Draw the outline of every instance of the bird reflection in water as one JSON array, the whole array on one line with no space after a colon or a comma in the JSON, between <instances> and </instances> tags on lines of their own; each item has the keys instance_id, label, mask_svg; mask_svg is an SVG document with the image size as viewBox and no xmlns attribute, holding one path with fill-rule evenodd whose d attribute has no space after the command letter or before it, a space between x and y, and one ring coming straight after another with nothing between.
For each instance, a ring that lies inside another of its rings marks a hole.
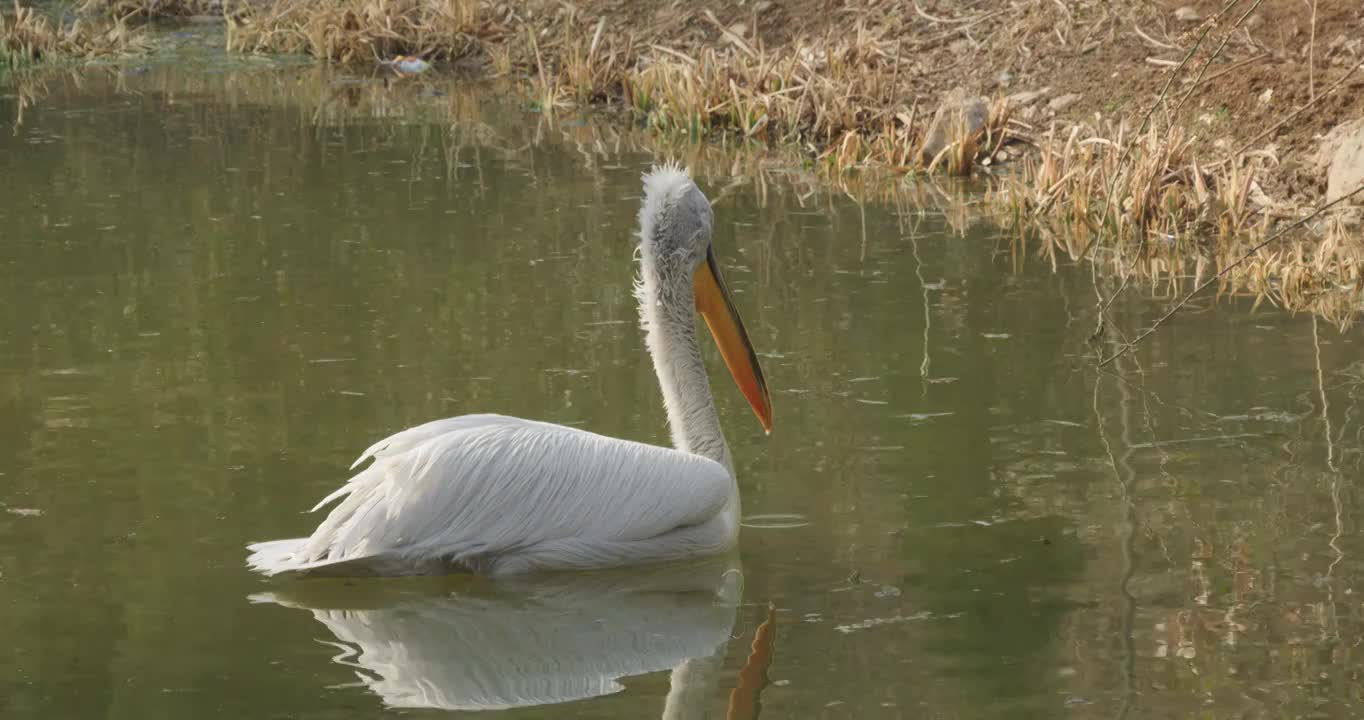
<instances>
[{"instance_id":1,"label":"bird reflection in water","mask_svg":"<svg viewBox=\"0 0 1364 720\"><path fill-rule=\"evenodd\" d=\"M315 581L249 597L252 601L308 610L331 632L340 651L332 660L354 668L363 684L389 707L458 710L493 710L561 703L619 692L623 678L671 669L670 686L661 715L665 719L718 717L722 667L742 596L743 579L736 556L695 562L599 572L488 579L467 577L414 579L410 581ZM769 606L766 620L755 633L751 653L731 692L725 718L756 719L775 637L774 610Z\"/></svg>"}]
</instances>

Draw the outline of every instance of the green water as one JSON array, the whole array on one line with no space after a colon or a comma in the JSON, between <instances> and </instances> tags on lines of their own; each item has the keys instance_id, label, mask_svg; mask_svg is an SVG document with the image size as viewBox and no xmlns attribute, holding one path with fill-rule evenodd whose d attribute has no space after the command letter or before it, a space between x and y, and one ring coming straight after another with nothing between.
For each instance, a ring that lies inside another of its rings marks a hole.
<instances>
[{"instance_id":1,"label":"green water","mask_svg":"<svg viewBox=\"0 0 1364 720\"><path fill-rule=\"evenodd\" d=\"M19 79L0 91L0 717L11 718L333 718L450 715L390 705L505 705L520 677L523 702L573 701L507 710L505 717L657 718L675 681L648 653L706 666L686 710L696 717L722 717L769 601L776 607L776 641L761 704L763 718L1352 718L1362 711L1359 497L1364 349L1361 334L1234 302L1199 301L1116 365L1098 372L1092 361L1096 282L1085 265L1052 270L969 215L970 191L920 192L860 204L771 163L761 180L732 178L728 161L696 161L700 185L716 201L718 254L772 386L776 431L766 438L707 347L750 523L741 536L742 598L735 598L728 564L501 584L460 579L310 583L267 582L244 569L246 542L306 534L319 518L302 513L346 478L350 461L373 440L434 417L493 411L565 423L638 440L667 443L662 407L634 317L631 253L641 174L652 159L614 126L562 115L555 124L463 82L343 83L308 70L265 69L196 75L162 67ZM1166 299L1132 288L1111 308L1112 326L1131 333L1163 311Z\"/></svg>"}]
</instances>

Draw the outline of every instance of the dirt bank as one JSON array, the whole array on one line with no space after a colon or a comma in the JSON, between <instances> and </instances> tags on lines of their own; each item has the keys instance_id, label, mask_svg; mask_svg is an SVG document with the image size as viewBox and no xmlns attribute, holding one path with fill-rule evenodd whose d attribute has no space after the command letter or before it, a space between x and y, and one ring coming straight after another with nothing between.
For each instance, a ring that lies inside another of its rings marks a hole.
<instances>
[{"instance_id":1,"label":"dirt bank","mask_svg":"<svg viewBox=\"0 0 1364 720\"><path fill-rule=\"evenodd\" d=\"M992 204L1019 235L1039 240L1040 252L1103 261L1115 273L1174 283L1226 276L1220 287L1342 319L1357 313L1364 287L1364 253L1355 213L1320 217L1283 239L1271 234L1311 214L1327 195L1328 171L1317 158L1323 135L1352 120L1364 120L1364 3L1354 0L1011 0L1005 3L934 0L579 0L573 4L557 0L240 0L224 2L227 46L239 52L304 52L332 62L372 64L404 55L517 79L545 113L586 104L619 108L662 137L732 138L795 149L806 166L839 181L853 171L877 169L911 177L926 171L987 172L1003 179ZM122 17L153 0L86 0L84 7L110 6Z\"/></svg>"},{"instance_id":2,"label":"dirt bank","mask_svg":"<svg viewBox=\"0 0 1364 720\"><path fill-rule=\"evenodd\" d=\"M842 142L843 165L869 162L895 166L915 164L872 139L899 133L903 146L924 142L934 112L953 96L1010 101L1017 138L1033 140L1052 125L1136 128L1153 108L1157 126L1187 129L1193 154L1206 163L1248 152L1270 159L1261 188L1274 202L1311 204L1324 192L1326 175L1314 162L1319 139L1338 124L1364 116L1364 4L1354 0L1020 0L999 3L950 0L696 0L660 2L625 0L491 0L225 0L83 0L82 10L124 17L223 10L229 18L228 43L237 50L306 52L332 60L370 62L402 55L482 65L492 72L527 75L548 103L630 101L645 115L698 115L672 87L640 89L644 69L662 61L720 65L716 88L701 87L699 130L756 133L745 111L767 116L764 137L805 143L815 156ZM835 92L811 91L811 75L836 82ZM802 104L782 93L801 82ZM860 135L857 152L848 152L849 132ZM1310 109L1263 133L1303 106Z\"/></svg>"},{"instance_id":3,"label":"dirt bank","mask_svg":"<svg viewBox=\"0 0 1364 720\"><path fill-rule=\"evenodd\" d=\"M481 66L492 73L524 78L535 103L545 110L586 103L620 106L661 135L739 138L798 148L808 164L831 179L871 167L910 175L943 169L964 173L1017 158L993 204L1007 225L1045 254L1097 261L1113 272L1174 285L1215 281L1222 292L1242 292L1345 322L1357 313L1364 290L1364 247L1354 213L1315 216L1327 186L1328 170L1316 158L1323 133L1364 115L1364 5L1355 0L1103 1L1015 0L1005 3L922 0L697 0L648 3L612 0L502 2L338 0L322 12L303 0L275 0L230 12L229 46L244 51L306 52L335 60L368 62L400 54ZM1304 227L1280 237L1277 232L1310 216ZM1364 122L1355 143L1364 149Z\"/></svg>"},{"instance_id":4,"label":"dirt bank","mask_svg":"<svg viewBox=\"0 0 1364 720\"><path fill-rule=\"evenodd\" d=\"M1274 200L1312 202L1325 190L1325 174L1313 166L1319 138L1342 122L1364 117L1364 74L1357 67L1364 58L1364 3L1348 0L1236 2L1171 0L962 2L939 0L846 2L839 0L692 1L653 4L619 0L580 0L574 12L557 3L527 3L521 11L500 7L502 24L536 27L545 55L556 49L555 37L571 38L570 22L589 27L604 19L606 34L632 37L634 46L670 48L696 58L705 47L742 52L744 44L777 58L794 52L812 54L848 39L865 52L851 62L893 66L894 86L881 96L863 98L866 117L935 108L952 92L1015 100L1015 116L1040 131L1051 123L1095 123L1097 117L1136 125L1153 105L1166 125L1187 125L1200 155L1218 161L1254 139L1246 150L1272 153L1279 167L1264 176L1264 190ZM1310 109L1262 138L1258 136L1293 111L1312 102ZM1182 70L1176 68L1205 29L1210 32ZM1355 72L1327 96L1322 93L1353 68ZM1175 78L1161 103L1157 101L1173 74Z\"/></svg>"}]
</instances>

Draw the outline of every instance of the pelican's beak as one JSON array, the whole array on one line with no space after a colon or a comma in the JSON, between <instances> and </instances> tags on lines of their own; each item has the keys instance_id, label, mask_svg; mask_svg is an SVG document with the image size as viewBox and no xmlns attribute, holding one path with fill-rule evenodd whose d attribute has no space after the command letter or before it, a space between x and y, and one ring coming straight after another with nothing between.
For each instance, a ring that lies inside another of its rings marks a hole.
<instances>
[{"instance_id":1,"label":"pelican's beak","mask_svg":"<svg viewBox=\"0 0 1364 720\"><path fill-rule=\"evenodd\" d=\"M725 285L713 251L708 247L706 261L694 274L694 291L696 307L704 318L730 372L767 433L772 431L772 414L769 393L761 368L742 321Z\"/></svg>"}]
</instances>

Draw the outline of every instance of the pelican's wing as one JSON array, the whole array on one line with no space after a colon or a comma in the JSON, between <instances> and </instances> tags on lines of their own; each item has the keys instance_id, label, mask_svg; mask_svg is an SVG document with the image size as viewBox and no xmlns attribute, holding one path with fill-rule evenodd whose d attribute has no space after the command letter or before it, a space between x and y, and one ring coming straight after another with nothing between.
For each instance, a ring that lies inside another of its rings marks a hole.
<instances>
[{"instance_id":1,"label":"pelican's wing","mask_svg":"<svg viewBox=\"0 0 1364 720\"><path fill-rule=\"evenodd\" d=\"M367 448L351 466L352 471L367 459L396 455L411 449L433 438L460 430L497 425L525 423L529 422L518 418L492 414L477 414L432 421L400 432L379 441ZM319 503L319 507L326 504L335 496L330 496Z\"/></svg>"},{"instance_id":2,"label":"pelican's wing","mask_svg":"<svg viewBox=\"0 0 1364 720\"><path fill-rule=\"evenodd\" d=\"M493 415L478 415L436 421L394 435L365 451L376 460L323 502L345 496L310 538L287 559L297 568L379 557L403 566L428 561L497 569L499 559L520 553L536 556L547 551L571 556L550 564L563 567L611 564L592 554L627 552L625 546L712 521L734 493L734 480L721 464L699 456L551 424ZM696 544L714 540L709 536L679 539Z\"/></svg>"}]
</instances>

